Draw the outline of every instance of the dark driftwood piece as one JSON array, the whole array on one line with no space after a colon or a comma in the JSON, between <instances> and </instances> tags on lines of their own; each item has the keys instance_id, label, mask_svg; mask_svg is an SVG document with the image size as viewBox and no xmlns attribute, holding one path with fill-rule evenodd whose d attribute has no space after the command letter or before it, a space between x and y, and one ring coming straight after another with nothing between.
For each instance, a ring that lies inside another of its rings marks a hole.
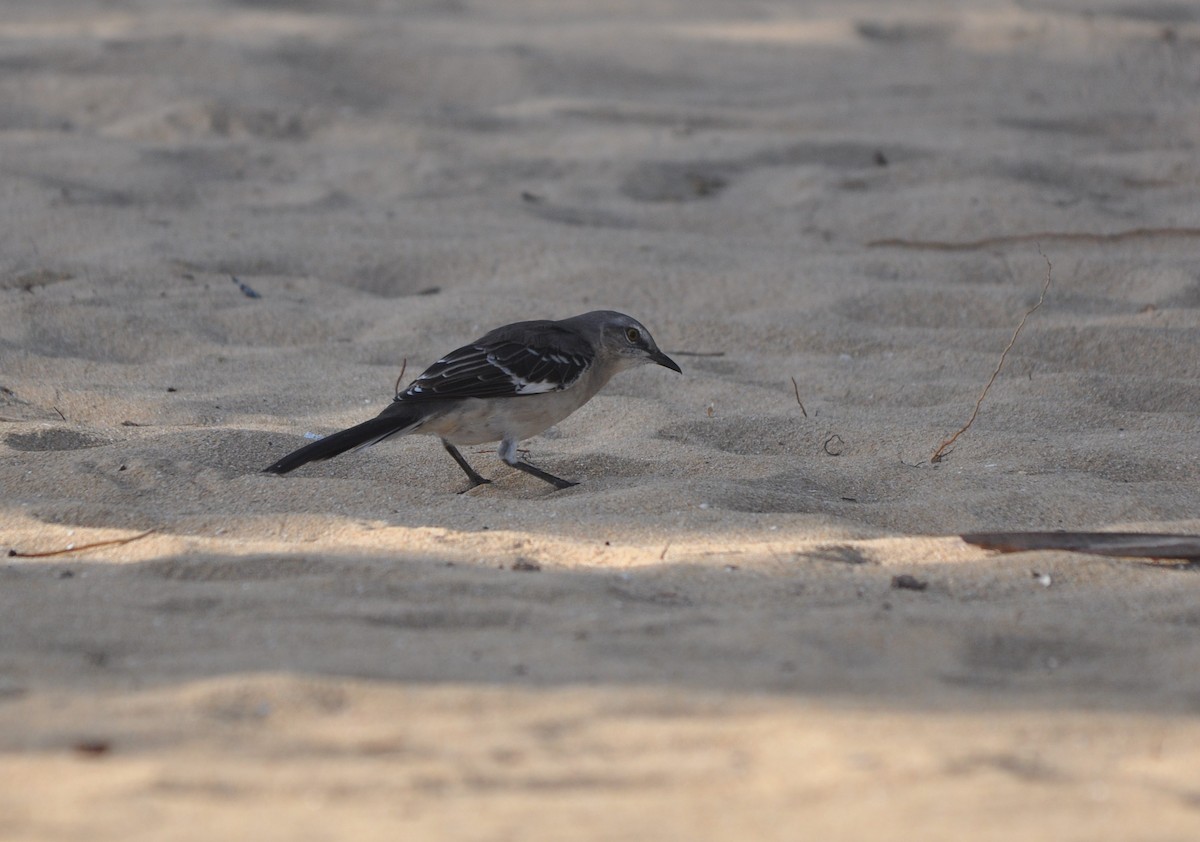
<instances>
[{"instance_id":1,"label":"dark driftwood piece","mask_svg":"<svg viewBox=\"0 0 1200 842\"><path fill-rule=\"evenodd\" d=\"M968 543L987 549L1003 552L1019 552L1037 550L1061 550L1109 556L1180 560L1200 562L1200 535L1187 535L1163 533L1119 532L980 532L963 534L961 538Z\"/></svg>"}]
</instances>

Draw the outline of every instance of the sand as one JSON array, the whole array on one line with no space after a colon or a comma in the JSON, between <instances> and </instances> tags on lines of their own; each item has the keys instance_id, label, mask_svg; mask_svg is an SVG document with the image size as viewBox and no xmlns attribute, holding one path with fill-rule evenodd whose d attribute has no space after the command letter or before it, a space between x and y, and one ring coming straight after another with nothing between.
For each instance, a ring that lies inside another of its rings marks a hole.
<instances>
[{"instance_id":1,"label":"sand","mask_svg":"<svg viewBox=\"0 0 1200 842\"><path fill-rule=\"evenodd\" d=\"M1194 839L1200 831L1200 612L1196 574L1170 565L1051 552L993 555L959 540L966 530L1200 530L1200 283L1195 254L1200 235L1200 10L1191 4L1061 0L902 3L538 2L8 0L0 27L0 549L34 553L150 535L64 555L0 558L0 836L7 840L370 839ZM497 324L604 308L631 312L685 368L630 371L559 427L525 444L538 466L582 483L562 493L503 466L485 446L466 454L495 483L459 496L466 480L433 439L413 437L275 478L258 471L305 440L373 416L396 383ZM962 424L1051 272L1045 304L1029 318L972 424L941 463L928 458Z\"/></svg>"}]
</instances>

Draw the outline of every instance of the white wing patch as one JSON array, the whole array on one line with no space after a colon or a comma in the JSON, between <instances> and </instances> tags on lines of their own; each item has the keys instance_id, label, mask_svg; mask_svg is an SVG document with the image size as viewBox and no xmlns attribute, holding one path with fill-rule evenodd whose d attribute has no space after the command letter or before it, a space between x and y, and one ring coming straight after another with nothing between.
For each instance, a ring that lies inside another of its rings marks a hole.
<instances>
[{"instance_id":1,"label":"white wing patch","mask_svg":"<svg viewBox=\"0 0 1200 842\"><path fill-rule=\"evenodd\" d=\"M493 354L488 354L486 358L489 363L506 374L510 379L513 385L515 394L520 395L543 393L562 389L564 384L547 381L529 382L498 361ZM565 360L558 359L558 355L550 355L558 362L565 362ZM538 352L532 349L526 350L536 356Z\"/></svg>"}]
</instances>

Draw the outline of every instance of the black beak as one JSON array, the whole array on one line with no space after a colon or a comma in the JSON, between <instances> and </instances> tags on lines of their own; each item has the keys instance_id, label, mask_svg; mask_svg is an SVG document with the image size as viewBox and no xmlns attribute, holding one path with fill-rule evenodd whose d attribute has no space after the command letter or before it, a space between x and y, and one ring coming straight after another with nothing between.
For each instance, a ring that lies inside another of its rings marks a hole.
<instances>
[{"instance_id":1,"label":"black beak","mask_svg":"<svg viewBox=\"0 0 1200 842\"><path fill-rule=\"evenodd\" d=\"M649 356L652 361L660 365L668 368L682 374L681 367L661 351L656 349L650 352Z\"/></svg>"}]
</instances>

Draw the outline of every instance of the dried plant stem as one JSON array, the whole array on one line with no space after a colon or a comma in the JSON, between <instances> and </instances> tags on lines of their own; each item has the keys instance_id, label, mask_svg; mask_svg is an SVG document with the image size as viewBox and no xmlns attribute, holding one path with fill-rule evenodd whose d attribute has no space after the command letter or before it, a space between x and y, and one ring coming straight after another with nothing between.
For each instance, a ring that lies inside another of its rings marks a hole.
<instances>
[{"instance_id":1,"label":"dried plant stem","mask_svg":"<svg viewBox=\"0 0 1200 842\"><path fill-rule=\"evenodd\" d=\"M31 558L42 558L85 551L102 547L124 545L145 537L157 531L156 527L134 536L126 538L109 540L74 546L56 550L40 552L21 552L11 548L8 553L8 557Z\"/></svg>"},{"instance_id":2,"label":"dried plant stem","mask_svg":"<svg viewBox=\"0 0 1200 842\"><path fill-rule=\"evenodd\" d=\"M797 381L794 377L790 377L791 381L793 384L796 401L800 408L804 417L808 417L807 413L801 401L799 394Z\"/></svg>"},{"instance_id":3,"label":"dried plant stem","mask_svg":"<svg viewBox=\"0 0 1200 842\"><path fill-rule=\"evenodd\" d=\"M1101 244L1115 243L1136 239L1159 238L1200 238L1200 228L1186 227L1165 227L1161 228L1138 228L1108 233L1046 231L1021 234L995 236L972 241L929 241L892 238L869 241L867 247L888 247L918 250L951 251L966 251L1031 242L1051 241L1066 242L1079 242Z\"/></svg>"},{"instance_id":4,"label":"dried plant stem","mask_svg":"<svg viewBox=\"0 0 1200 842\"><path fill-rule=\"evenodd\" d=\"M956 441L974 422L980 410L982 404L1003 366L1009 352L1013 347L1020 333L1029 317L1042 306L1050 286L1052 278L1052 264L1039 247L1038 251L1045 261L1047 266L1047 273L1045 282L1038 300L1021 318L1008 344L1003 351L993 372L976 401L974 408L967 422L947 440L943 441L930 458L930 462L935 463L942 461L947 451Z\"/></svg>"},{"instance_id":5,"label":"dried plant stem","mask_svg":"<svg viewBox=\"0 0 1200 842\"><path fill-rule=\"evenodd\" d=\"M399 395L400 391L399 387L405 373L407 364L407 359L403 357L402 363L402 367L395 382L394 390L394 394Z\"/></svg>"}]
</instances>

